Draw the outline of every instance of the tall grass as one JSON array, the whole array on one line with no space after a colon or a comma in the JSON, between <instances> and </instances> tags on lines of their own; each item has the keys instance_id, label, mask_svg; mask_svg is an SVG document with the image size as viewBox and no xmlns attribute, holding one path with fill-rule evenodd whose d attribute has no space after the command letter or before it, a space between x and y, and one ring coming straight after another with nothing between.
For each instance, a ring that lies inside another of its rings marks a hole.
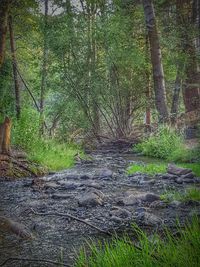
<instances>
[{"instance_id":1,"label":"tall grass","mask_svg":"<svg viewBox=\"0 0 200 267\"><path fill-rule=\"evenodd\" d=\"M173 191L168 191L163 194L160 196L162 200L167 201L165 202L170 202L174 200L182 201L182 202L191 200L196 201L200 201L200 188L194 187L192 187L187 189L186 188L185 192L180 192L175 190Z\"/></svg>"},{"instance_id":2,"label":"tall grass","mask_svg":"<svg viewBox=\"0 0 200 267\"><path fill-rule=\"evenodd\" d=\"M177 133L177 131L173 129L168 126L161 126L155 133L151 134L151 136L142 142L138 144L134 147L134 151L138 152L142 152L144 155L168 160L178 162L178 161L185 162L189 162L193 159L198 160L200 160L200 153L198 149L190 149L186 148L183 133Z\"/></svg>"},{"instance_id":3,"label":"tall grass","mask_svg":"<svg viewBox=\"0 0 200 267\"><path fill-rule=\"evenodd\" d=\"M138 245L141 249L136 248L127 237L122 239L113 239L110 243L108 242L104 245L98 246L94 244L90 245L89 252L88 254L87 250L82 250L76 262L75 267L168 267L166 266L173 267L173 266L180 267L187 267L189 266L198 267L200 260L200 226L198 218L194 217L191 224L188 224L184 229L178 228L181 236L177 239L171 234L169 230L165 230L165 236L161 239L156 233L152 238L148 238L147 234L136 226L134 226L134 231L138 238Z\"/></svg>"},{"instance_id":4,"label":"tall grass","mask_svg":"<svg viewBox=\"0 0 200 267\"><path fill-rule=\"evenodd\" d=\"M52 139L44 138L40 137L38 132L39 126L39 117L38 113L31 109L27 109L22 113L21 117L19 121L14 120L12 130L12 144L17 148L22 149L26 151L29 159L38 163L46 167L51 170L58 170L70 167L74 164L74 157L77 152L80 152L80 148L72 144L61 144L56 141Z\"/></svg>"}]
</instances>

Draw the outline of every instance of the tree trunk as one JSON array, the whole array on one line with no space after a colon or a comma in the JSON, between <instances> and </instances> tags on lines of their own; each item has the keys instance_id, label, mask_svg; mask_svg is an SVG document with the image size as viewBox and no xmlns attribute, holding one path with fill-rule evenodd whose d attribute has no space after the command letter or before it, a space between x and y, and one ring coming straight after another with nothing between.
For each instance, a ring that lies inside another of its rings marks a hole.
<instances>
[{"instance_id":1,"label":"tree trunk","mask_svg":"<svg viewBox=\"0 0 200 267\"><path fill-rule=\"evenodd\" d=\"M181 74L182 66L179 64L177 68L177 72L176 77L174 89L172 102L171 111L171 124L174 125L176 124L177 117L178 113L179 101L179 97L182 84L182 76Z\"/></svg>"},{"instance_id":2,"label":"tree trunk","mask_svg":"<svg viewBox=\"0 0 200 267\"><path fill-rule=\"evenodd\" d=\"M11 154L10 142L11 128L11 121L7 116L2 124L0 124L0 154L9 155Z\"/></svg>"},{"instance_id":3,"label":"tree trunk","mask_svg":"<svg viewBox=\"0 0 200 267\"><path fill-rule=\"evenodd\" d=\"M47 68L47 58L48 54L47 47L47 29L48 11L48 0L45 0L45 6L44 23L44 35L43 52L43 57L42 74L41 86L40 97L40 134L43 135L44 133L44 125L45 127L44 118L44 105L46 86Z\"/></svg>"},{"instance_id":4,"label":"tree trunk","mask_svg":"<svg viewBox=\"0 0 200 267\"><path fill-rule=\"evenodd\" d=\"M185 82L183 88L183 97L185 106L186 118L187 129L186 134L189 138L195 137L197 130L197 126L200 120L200 69L198 61L198 57L199 47L198 47L200 36L200 16L199 12L200 8L200 0L189 1L185 0L186 1L177 0L179 3L178 8L179 6L179 12L182 19L181 23L183 33L182 38L182 45L187 57L186 58L185 76L186 76ZM191 32L191 28L198 30L196 39ZM191 129L194 134L189 134Z\"/></svg>"},{"instance_id":5,"label":"tree trunk","mask_svg":"<svg viewBox=\"0 0 200 267\"><path fill-rule=\"evenodd\" d=\"M1 0L0 7L0 69L2 65L4 60L4 54L6 42L7 25L8 17L8 13L10 1L8 0Z\"/></svg>"},{"instance_id":6,"label":"tree trunk","mask_svg":"<svg viewBox=\"0 0 200 267\"><path fill-rule=\"evenodd\" d=\"M18 77L17 68L16 50L15 45L15 41L14 37L13 26L12 18L13 17L9 16L9 25L10 39L10 43L12 58L13 73L14 81L15 93L15 97L16 115L17 119L21 118L20 117L21 110L20 101L20 89Z\"/></svg>"},{"instance_id":7,"label":"tree trunk","mask_svg":"<svg viewBox=\"0 0 200 267\"><path fill-rule=\"evenodd\" d=\"M155 94L155 103L159 116L159 120L160 122L164 122L168 121L168 111L166 101L166 96L165 85L163 68L161 56L161 51L160 47L159 40L156 23L154 9L153 5L152 0L143 0L143 4L146 23L146 24L150 46L151 60L153 71L154 88Z\"/></svg>"}]
</instances>

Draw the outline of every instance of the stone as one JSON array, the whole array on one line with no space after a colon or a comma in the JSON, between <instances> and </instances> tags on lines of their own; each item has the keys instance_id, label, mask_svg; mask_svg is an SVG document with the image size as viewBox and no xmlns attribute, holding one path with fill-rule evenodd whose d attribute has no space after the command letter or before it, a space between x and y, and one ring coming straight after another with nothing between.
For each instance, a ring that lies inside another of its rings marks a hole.
<instances>
[{"instance_id":1,"label":"stone","mask_svg":"<svg viewBox=\"0 0 200 267\"><path fill-rule=\"evenodd\" d=\"M149 207L155 209L159 209L166 208L167 207L167 203L163 201L159 200L152 202Z\"/></svg>"},{"instance_id":2,"label":"stone","mask_svg":"<svg viewBox=\"0 0 200 267\"><path fill-rule=\"evenodd\" d=\"M132 217L130 216L132 215L131 212L125 209L120 208L116 207L118 208L113 208L115 209L111 210L109 214L112 216L116 216L122 218Z\"/></svg>"},{"instance_id":3,"label":"stone","mask_svg":"<svg viewBox=\"0 0 200 267\"><path fill-rule=\"evenodd\" d=\"M101 170L97 173L96 174L97 177L101 179L103 179L112 178L113 174L113 173L110 169L104 168L106 169L99 169Z\"/></svg>"},{"instance_id":4,"label":"stone","mask_svg":"<svg viewBox=\"0 0 200 267\"><path fill-rule=\"evenodd\" d=\"M94 207L99 205L103 205L104 203L103 198L104 200L104 194L101 192L97 190L92 190L94 191L89 191L84 193L83 195L78 198L78 204L79 206L88 207Z\"/></svg>"},{"instance_id":5,"label":"stone","mask_svg":"<svg viewBox=\"0 0 200 267\"><path fill-rule=\"evenodd\" d=\"M61 180L57 182L61 185L61 186L67 190L74 190L78 187L82 185L83 185L83 184L75 182L72 182L64 180Z\"/></svg>"},{"instance_id":6,"label":"stone","mask_svg":"<svg viewBox=\"0 0 200 267\"><path fill-rule=\"evenodd\" d=\"M164 179L175 180L178 176L173 174L167 173L168 174L164 174L161 176L163 180Z\"/></svg>"},{"instance_id":7,"label":"stone","mask_svg":"<svg viewBox=\"0 0 200 267\"><path fill-rule=\"evenodd\" d=\"M101 189L102 187L103 186L96 182L90 182L92 183L88 183L84 184L88 187L91 187L97 189Z\"/></svg>"},{"instance_id":8,"label":"stone","mask_svg":"<svg viewBox=\"0 0 200 267\"><path fill-rule=\"evenodd\" d=\"M122 204L126 206L130 206L138 204L141 202L135 195L131 195L124 197L121 202L122 202Z\"/></svg>"},{"instance_id":9,"label":"stone","mask_svg":"<svg viewBox=\"0 0 200 267\"><path fill-rule=\"evenodd\" d=\"M143 213L139 213L136 217L136 219L135 217L137 223L141 225L150 226L157 226L161 224L162 224L162 219L155 215L148 212L141 212Z\"/></svg>"},{"instance_id":10,"label":"stone","mask_svg":"<svg viewBox=\"0 0 200 267\"><path fill-rule=\"evenodd\" d=\"M176 183L178 184L182 184L183 183L183 179L181 177L177 177L175 180Z\"/></svg>"},{"instance_id":11,"label":"stone","mask_svg":"<svg viewBox=\"0 0 200 267\"><path fill-rule=\"evenodd\" d=\"M54 195L53 193L51 197L54 199L58 199L56 200L61 199L68 199L72 196L69 194L62 193L64 194L60 193L54 193Z\"/></svg>"},{"instance_id":12,"label":"stone","mask_svg":"<svg viewBox=\"0 0 200 267\"><path fill-rule=\"evenodd\" d=\"M192 172L192 170L190 169L179 167L173 164L169 164L167 170L168 173L171 174L178 175L178 176L187 174Z\"/></svg>"},{"instance_id":13,"label":"stone","mask_svg":"<svg viewBox=\"0 0 200 267\"><path fill-rule=\"evenodd\" d=\"M184 175L181 176L182 179L193 179L194 178L194 174L191 172L189 173L188 173Z\"/></svg>"},{"instance_id":14,"label":"stone","mask_svg":"<svg viewBox=\"0 0 200 267\"><path fill-rule=\"evenodd\" d=\"M44 187L47 188L58 189L56 188L61 187L55 182L47 182Z\"/></svg>"},{"instance_id":15,"label":"stone","mask_svg":"<svg viewBox=\"0 0 200 267\"><path fill-rule=\"evenodd\" d=\"M141 197L142 200L146 202L151 203L155 201L160 200L160 196L153 193L146 193L145 195Z\"/></svg>"},{"instance_id":16,"label":"stone","mask_svg":"<svg viewBox=\"0 0 200 267\"><path fill-rule=\"evenodd\" d=\"M181 203L182 202L176 200L172 201L169 205L170 207L175 208L179 207L181 204Z\"/></svg>"},{"instance_id":17,"label":"stone","mask_svg":"<svg viewBox=\"0 0 200 267\"><path fill-rule=\"evenodd\" d=\"M113 221L116 223L122 223L122 219L116 216L112 216L111 219Z\"/></svg>"},{"instance_id":18,"label":"stone","mask_svg":"<svg viewBox=\"0 0 200 267\"><path fill-rule=\"evenodd\" d=\"M82 175L81 174L80 179L85 180L91 179L92 178L88 175L84 175L86 174Z\"/></svg>"},{"instance_id":19,"label":"stone","mask_svg":"<svg viewBox=\"0 0 200 267\"><path fill-rule=\"evenodd\" d=\"M195 180L190 178L186 178L182 180L184 181L182 182L187 183L195 183Z\"/></svg>"}]
</instances>

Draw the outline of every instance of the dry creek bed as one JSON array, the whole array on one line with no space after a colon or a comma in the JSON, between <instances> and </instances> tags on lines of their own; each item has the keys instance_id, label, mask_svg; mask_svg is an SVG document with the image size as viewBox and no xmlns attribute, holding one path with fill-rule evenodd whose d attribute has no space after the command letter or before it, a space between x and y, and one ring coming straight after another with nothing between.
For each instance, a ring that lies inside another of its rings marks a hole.
<instances>
[{"instance_id":1,"label":"dry creek bed","mask_svg":"<svg viewBox=\"0 0 200 267\"><path fill-rule=\"evenodd\" d=\"M103 231L111 233L131 230L131 223L135 222L142 227L156 230L164 226L175 227L177 218L183 223L195 214L200 215L200 203L195 201L182 202L176 201L167 204L158 197L167 190L184 190L192 185L199 186L200 179L195 177L189 173L183 174L173 174L157 175L153 177L139 173L132 175L127 175L125 170L129 164L134 162L138 163L140 159L134 155L124 153L95 151L91 155L92 159L79 162L71 169L39 178L28 178L12 181L7 181L2 178L0 180L0 216L6 216L15 221L22 223L32 235L32 239L25 239L10 233L0 231L0 266L6 259L13 258L47 259L57 262L62 249L64 263L72 267L77 253L86 240L107 238ZM9 261L3 266L56 266L53 264L43 262ZM58 215L67 213L99 228L102 232L80 221Z\"/></svg>"}]
</instances>

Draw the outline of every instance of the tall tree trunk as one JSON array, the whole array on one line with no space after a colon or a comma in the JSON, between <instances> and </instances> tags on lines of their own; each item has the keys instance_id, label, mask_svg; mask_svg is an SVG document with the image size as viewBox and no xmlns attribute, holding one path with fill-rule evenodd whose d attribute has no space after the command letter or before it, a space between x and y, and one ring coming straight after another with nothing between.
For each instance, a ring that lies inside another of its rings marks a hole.
<instances>
[{"instance_id":1,"label":"tall tree trunk","mask_svg":"<svg viewBox=\"0 0 200 267\"><path fill-rule=\"evenodd\" d=\"M183 88L183 97L185 106L186 118L187 129L186 133L187 137L191 137L195 136L196 129L198 124L200 120L200 70L198 60L198 55L199 49L198 45L200 37L200 16L199 12L200 8L200 0L187 1L189 0L180 1L182 0L177 0L179 3L178 8L179 6L179 11L182 21L181 19L182 25L181 23L183 33L182 40L184 52L186 53L185 75L186 77L185 82ZM191 28L198 31L195 39L192 33Z\"/></svg>"},{"instance_id":2,"label":"tall tree trunk","mask_svg":"<svg viewBox=\"0 0 200 267\"><path fill-rule=\"evenodd\" d=\"M2 65L3 64L5 48L6 42L7 24L8 18L8 14L10 2L9 0L1 0L0 7L0 69Z\"/></svg>"},{"instance_id":3,"label":"tall tree trunk","mask_svg":"<svg viewBox=\"0 0 200 267\"><path fill-rule=\"evenodd\" d=\"M45 6L44 23L44 35L43 52L43 56L42 73L41 87L40 96L40 134L43 135L44 133L44 125L45 127L44 118L44 107L45 95L46 87L47 69L47 59L48 55L47 46L47 30L48 12L48 0L45 0Z\"/></svg>"},{"instance_id":4,"label":"tall tree trunk","mask_svg":"<svg viewBox=\"0 0 200 267\"><path fill-rule=\"evenodd\" d=\"M182 69L182 65L179 64L177 68L177 71L175 83L174 87L173 96L171 110L171 124L174 125L176 124L177 117L178 113L179 101L179 97L182 85L182 74L181 76Z\"/></svg>"},{"instance_id":5,"label":"tall tree trunk","mask_svg":"<svg viewBox=\"0 0 200 267\"><path fill-rule=\"evenodd\" d=\"M15 42L13 28L12 16L9 16L9 24L10 40L10 44L12 57L13 75L14 80L15 94L15 98L16 116L18 120L20 117L21 108L20 103L20 89L18 76L17 69L17 62L16 53Z\"/></svg>"},{"instance_id":6,"label":"tall tree trunk","mask_svg":"<svg viewBox=\"0 0 200 267\"><path fill-rule=\"evenodd\" d=\"M143 4L146 23L146 24L150 46L151 60L153 71L154 88L155 94L155 103L159 116L159 120L160 122L164 122L168 121L168 112L166 100L166 92L165 87L164 74L161 56L161 52L158 33L157 30L156 22L153 3L152 4L152 0L143 0Z\"/></svg>"}]
</instances>

